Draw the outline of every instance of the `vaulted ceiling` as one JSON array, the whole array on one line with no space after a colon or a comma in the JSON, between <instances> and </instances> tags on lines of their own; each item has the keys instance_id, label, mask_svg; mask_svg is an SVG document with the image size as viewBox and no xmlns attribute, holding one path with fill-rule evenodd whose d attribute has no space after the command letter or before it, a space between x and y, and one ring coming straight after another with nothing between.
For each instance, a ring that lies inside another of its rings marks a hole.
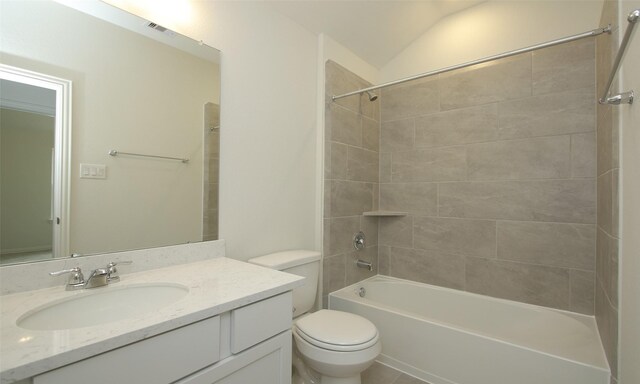
<instances>
[{"instance_id":1,"label":"vaulted ceiling","mask_svg":"<svg viewBox=\"0 0 640 384\"><path fill-rule=\"evenodd\" d=\"M405 48L443 18L449 15L480 3L486 0L432 0L412 1L390 0L360 0L352 1L310 0L308 1L267 1L268 6L313 32L326 34L355 53L370 64L378 68L382 67Z\"/></svg>"}]
</instances>

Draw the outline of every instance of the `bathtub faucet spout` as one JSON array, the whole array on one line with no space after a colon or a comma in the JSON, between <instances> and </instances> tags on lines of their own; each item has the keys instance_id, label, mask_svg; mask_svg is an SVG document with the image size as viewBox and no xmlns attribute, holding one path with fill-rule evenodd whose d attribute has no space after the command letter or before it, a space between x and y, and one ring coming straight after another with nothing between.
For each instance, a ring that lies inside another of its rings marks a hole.
<instances>
[{"instance_id":1,"label":"bathtub faucet spout","mask_svg":"<svg viewBox=\"0 0 640 384\"><path fill-rule=\"evenodd\" d=\"M371 262L358 259L356 262L357 267L366 269L369 271L373 271L373 266Z\"/></svg>"}]
</instances>

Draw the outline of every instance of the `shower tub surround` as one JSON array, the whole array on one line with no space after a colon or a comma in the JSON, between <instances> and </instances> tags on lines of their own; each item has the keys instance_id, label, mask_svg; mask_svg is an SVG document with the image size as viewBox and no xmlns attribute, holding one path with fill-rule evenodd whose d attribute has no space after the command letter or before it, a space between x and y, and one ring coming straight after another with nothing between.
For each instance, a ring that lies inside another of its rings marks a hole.
<instances>
[{"instance_id":1,"label":"shower tub surround","mask_svg":"<svg viewBox=\"0 0 640 384\"><path fill-rule=\"evenodd\" d=\"M595 39L588 38L378 90L380 97L372 104L366 95L347 97L327 104L325 169L324 295L368 277L353 266L355 257L377 261L380 274L589 315L594 315L596 220ZM336 63L326 62L327 92L338 94L367 86L364 81ZM372 247L355 255L350 240L358 230L364 230ZM371 210L407 212L406 217L361 217L362 212ZM369 138L379 129L378 141ZM374 125L378 108L380 127Z\"/></svg>"},{"instance_id":2,"label":"shower tub surround","mask_svg":"<svg viewBox=\"0 0 640 384\"><path fill-rule=\"evenodd\" d=\"M490 297L384 276L377 276L330 294L328 307L361 315L373 322L379 330L384 350L378 361L433 384L609 384L609 371L593 317Z\"/></svg>"}]
</instances>

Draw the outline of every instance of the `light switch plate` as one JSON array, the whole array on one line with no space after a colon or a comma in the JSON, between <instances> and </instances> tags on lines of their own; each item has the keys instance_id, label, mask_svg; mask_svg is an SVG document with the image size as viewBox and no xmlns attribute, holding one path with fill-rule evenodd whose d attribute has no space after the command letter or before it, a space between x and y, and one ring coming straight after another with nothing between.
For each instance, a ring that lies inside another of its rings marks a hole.
<instances>
[{"instance_id":1,"label":"light switch plate","mask_svg":"<svg viewBox=\"0 0 640 384\"><path fill-rule=\"evenodd\" d=\"M106 179L106 165L102 164L92 164L80 163L80 178L89 179Z\"/></svg>"}]
</instances>

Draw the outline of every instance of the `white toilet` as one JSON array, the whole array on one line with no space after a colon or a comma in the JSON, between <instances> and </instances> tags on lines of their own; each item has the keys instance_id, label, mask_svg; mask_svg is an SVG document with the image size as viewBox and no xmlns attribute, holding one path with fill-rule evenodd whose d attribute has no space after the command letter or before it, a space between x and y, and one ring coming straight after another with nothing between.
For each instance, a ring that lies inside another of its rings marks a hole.
<instances>
[{"instance_id":1,"label":"white toilet","mask_svg":"<svg viewBox=\"0 0 640 384\"><path fill-rule=\"evenodd\" d=\"M306 384L317 384L319 379L321 384L361 384L360 373L371 365L382 350L377 329L369 320L354 314L331 310L322 310L307 314L312 308L316 298L321 255L318 251L294 250L271 254L251 259L250 263L306 277L305 285L293 290L293 310L294 324L292 330L294 341L294 352L293 361L301 381Z\"/></svg>"}]
</instances>

